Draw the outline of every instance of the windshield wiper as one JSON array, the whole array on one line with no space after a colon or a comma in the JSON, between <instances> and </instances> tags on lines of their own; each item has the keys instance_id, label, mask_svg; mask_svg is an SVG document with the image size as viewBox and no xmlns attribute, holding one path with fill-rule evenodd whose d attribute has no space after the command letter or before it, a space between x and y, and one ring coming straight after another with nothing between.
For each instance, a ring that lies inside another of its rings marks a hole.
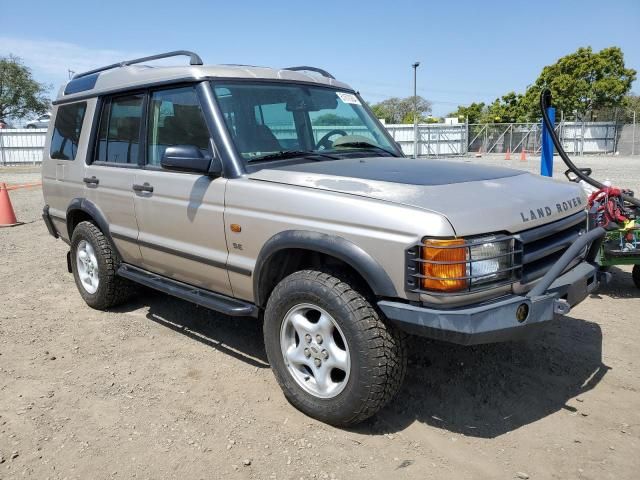
<instances>
[{"instance_id":1,"label":"windshield wiper","mask_svg":"<svg viewBox=\"0 0 640 480\"><path fill-rule=\"evenodd\" d=\"M314 159L309 157L320 157L332 159L339 159L339 157L334 156L314 151L292 150L283 150L283 151L271 153L266 155L253 158L249 159L248 162L268 161L281 160L299 157L307 157L314 161Z\"/></svg>"},{"instance_id":2,"label":"windshield wiper","mask_svg":"<svg viewBox=\"0 0 640 480\"><path fill-rule=\"evenodd\" d=\"M375 150L384 152L392 156L397 157L396 153L388 150L384 148L367 142L354 141L352 142L347 142L336 145L336 148L343 147L351 148L364 149Z\"/></svg>"}]
</instances>

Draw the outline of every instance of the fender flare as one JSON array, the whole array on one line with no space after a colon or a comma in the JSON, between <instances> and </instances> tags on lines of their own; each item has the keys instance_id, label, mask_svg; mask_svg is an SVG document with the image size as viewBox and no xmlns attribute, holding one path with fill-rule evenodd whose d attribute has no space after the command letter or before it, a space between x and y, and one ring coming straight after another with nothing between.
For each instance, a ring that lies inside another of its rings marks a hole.
<instances>
[{"instance_id":1,"label":"fender flare","mask_svg":"<svg viewBox=\"0 0 640 480\"><path fill-rule=\"evenodd\" d=\"M74 198L69 205L66 212L67 228L69 241L71 241L72 233L72 225L69 219L70 215L75 211L81 211L89 215L95 222L104 235L107 237L111 244L118 254L113 238L110 231L109 224L105 216L99 208L99 207L89 200L85 198Z\"/></svg>"},{"instance_id":2,"label":"fender flare","mask_svg":"<svg viewBox=\"0 0 640 480\"><path fill-rule=\"evenodd\" d=\"M282 250L289 249L303 249L313 251L332 256L349 265L361 275L376 296L393 298L398 296L395 286L382 266L370 255L360 247L352 242L341 237L318 232L295 230L291 230L278 233L269 239L263 246L257 258L253 274L253 282L254 298L257 305L262 307L266 300L260 288L265 271L264 267L273 255Z\"/></svg>"}]
</instances>

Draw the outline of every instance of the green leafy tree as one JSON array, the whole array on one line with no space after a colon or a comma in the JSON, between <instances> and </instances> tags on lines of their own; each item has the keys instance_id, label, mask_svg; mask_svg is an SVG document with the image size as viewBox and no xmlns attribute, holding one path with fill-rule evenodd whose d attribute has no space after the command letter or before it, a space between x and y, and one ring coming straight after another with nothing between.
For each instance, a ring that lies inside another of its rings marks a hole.
<instances>
[{"instance_id":1,"label":"green leafy tree","mask_svg":"<svg viewBox=\"0 0 640 480\"><path fill-rule=\"evenodd\" d=\"M636 114L636 121L640 121L640 96L632 93L626 96L623 100L622 104L622 108L621 121L627 122L631 122L633 119L633 112L637 113Z\"/></svg>"},{"instance_id":2,"label":"green leafy tree","mask_svg":"<svg viewBox=\"0 0 640 480\"><path fill-rule=\"evenodd\" d=\"M0 118L23 118L28 115L45 113L50 107L50 103L46 96L49 87L36 81L32 77L31 71L18 57L10 56L0 58Z\"/></svg>"},{"instance_id":3,"label":"green leafy tree","mask_svg":"<svg viewBox=\"0 0 640 480\"><path fill-rule=\"evenodd\" d=\"M468 123L479 123L486 109L485 108L486 106L484 102L480 102L478 103L474 102L467 106L458 106L457 110L448 114L447 117L456 117L461 121L465 121L468 119Z\"/></svg>"},{"instance_id":4,"label":"green leafy tree","mask_svg":"<svg viewBox=\"0 0 640 480\"><path fill-rule=\"evenodd\" d=\"M526 121L526 114L523 108L523 102L522 104L523 95L514 92L510 92L495 100L484 112L481 117L482 123L512 123Z\"/></svg>"},{"instance_id":5,"label":"green leafy tree","mask_svg":"<svg viewBox=\"0 0 640 480\"><path fill-rule=\"evenodd\" d=\"M317 126L333 126L338 125L342 126L353 125L360 125L362 122L357 118L350 118L331 113L321 115L313 120L313 124Z\"/></svg>"},{"instance_id":6,"label":"green leafy tree","mask_svg":"<svg viewBox=\"0 0 640 480\"><path fill-rule=\"evenodd\" d=\"M602 109L620 107L636 76L636 71L625 66L623 51L617 47L610 47L594 53L591 47L584 47L571 54L562 57L554 64L544 67L536 82L528 88L522 100L522 107L528 120L535 120L540 117L539 106L539 94L545 87L552 91L554 105L567 115L577 112L582 117L592 117L594 112Z\"/></svg>"},{"instance_id":7,"label":"green leafy tree","mask_svg":"<svg viewBox=\"0 0 640 480\"><path fill-rule=\"evenodd\" d=\"M388 123L413 123L414 113L414 96L403 98L392 97L372 106L372 110L377 117L383 119ZM431 102L418 95L416 98L417 104L417 110L420 118L431 112Z\"/></svg>"}]
</instances>

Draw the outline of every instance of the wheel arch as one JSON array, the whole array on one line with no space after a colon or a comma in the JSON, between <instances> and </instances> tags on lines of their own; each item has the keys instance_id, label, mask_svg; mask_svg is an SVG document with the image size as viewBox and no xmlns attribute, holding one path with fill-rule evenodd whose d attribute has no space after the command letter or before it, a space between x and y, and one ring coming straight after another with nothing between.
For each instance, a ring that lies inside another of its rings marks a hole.
<instances>
[{"instance_id":1,"label":"wheel arch","mask_svg":"<svg viewBox=\"0 0 640 480\"><path fill-rule=\"evenodd\" d=\"M106 217L96 204L85 198L74 198L70 203L67 209L66 216L66 222L69 241L71 240L73 232L78 223L85 221L93 221L102 232L109 240L112 246L117 250L114 243Z\"/></svg>"},{"instance_id":2,"label":"wheel arch","mask_svg":"<svg viewBox=\"0 0 640 480\"><path fill-rule=\"evenodd\" d=\"M291 230L278 233L269 239L263 246L258 256L253 274L254 301L258 307L264 307L271 292L277 283L283 278L299 268L292 268L280 262L289 253L297 258L300 254L333 259L346 265L361 278L374 295L381 297L397 297L397 292L389 276L380 264L369 254L357 245L350 241L341 237L318 232L295 230ZM279 263L281 268L274 269Z\"/></svg>"}]
</instances>

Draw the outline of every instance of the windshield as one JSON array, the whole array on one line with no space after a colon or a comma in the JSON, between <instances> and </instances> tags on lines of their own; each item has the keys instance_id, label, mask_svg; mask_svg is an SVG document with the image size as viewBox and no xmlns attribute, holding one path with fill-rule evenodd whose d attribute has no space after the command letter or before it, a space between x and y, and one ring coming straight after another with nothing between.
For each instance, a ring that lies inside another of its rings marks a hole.
<instances>
[{"instance_id":1,"label":"windshield","mask_svg":"<svg viewBox=\"0 0 640 480\"><path fill-rule=\"evenodd\" d=\"M214 90L228 129L238 151L246 162L256 162L301 157L313 157L317 159L337 159L356 154L374 156L390 155L400 156L399 152L375 119L363 106L359 97L352 93L331 88L310 86L302 84L281 84L265 82L241 82L213 83Z\"/></svg>"}]
</instances>

